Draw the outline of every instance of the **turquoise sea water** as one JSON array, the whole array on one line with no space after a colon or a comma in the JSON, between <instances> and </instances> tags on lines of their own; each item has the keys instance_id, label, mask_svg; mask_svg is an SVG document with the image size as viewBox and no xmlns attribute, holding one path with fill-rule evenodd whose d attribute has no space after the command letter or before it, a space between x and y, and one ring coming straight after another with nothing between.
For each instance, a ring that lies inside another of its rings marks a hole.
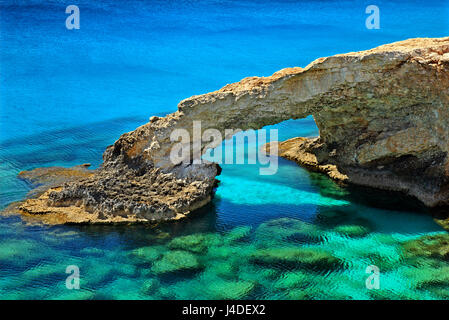
<instances>
[{"instance_id":1,"label":"turquoise sea water","mask_svg":"<svg viewBox=\"0 0 449 320\"><path fill-rule=\"evenodd\" d=\"M413 37L439 37L449 35L449 5L443 1L375 1L381 13L381 30L365 29L367 1L75 1L0 1L0 207L22 199L32 187L16 177L18 172L42 166L71 166L88 162L98 167L103 150L123 133L147 122L149 117L173 112L180 99L214 90L247 76L267 76L284 67L304 66L318 57L370 48L385 43ZM448 297L449 265L443 260L407 253L403 243L423 236L444 235L444 231L412 200L367 190L342 188L320 174L310 173L288 161L280 159L277 175L261 176L257 165L224 165L214 201L185 221L159 226L52 226L26 225L19 217L0 217L0 298L9 299L121 299L209 299L238 298L273 299L435 299ZM312 117L297 121L287 121L272 127L279 130L279 139L319 134ZM65 6L78 4L81 14L81 29L68 31L65 27ZM65 289L66 269L69 265L79 266L81 279L81 290ZM365 267L374 264L380 268L380 290L367 290Z\"/></svg>"}]
</instances>

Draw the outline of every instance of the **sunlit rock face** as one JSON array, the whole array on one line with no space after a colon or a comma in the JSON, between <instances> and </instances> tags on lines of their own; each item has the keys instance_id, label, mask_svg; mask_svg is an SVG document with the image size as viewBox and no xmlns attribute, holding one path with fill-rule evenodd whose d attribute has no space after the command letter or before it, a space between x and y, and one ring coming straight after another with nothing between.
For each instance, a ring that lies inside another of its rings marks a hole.
<instances>
[{"instance_id":1,"label":"sunlit rock face","mask_svg":"<svg viewBox=\"0 0 449 320\"><path fill-rule=\"evenodd\" d=\"M225 129L257 129L289 119L299 119L313 114L320 133L319 139L299 139L287 148L298 163L307 162L308 167L332 168L324 171L332 177L352 183L403 192L416 197L430 207L449 203L448 178L449 174L448 153L449 75L449 38L434 39L412 39L382 46L371 50L317 59L305 68L290 68L279 71L269 77L249 77L211 93L192 97L180 102L177 111L162 118L152 117L149 123L121 136L103 155L104 165L90 177L66 183L57 189L50 189L41 203L47 214L64 207L83 211L85 222L134 221L153 221L177 219L210 201L216 184L215 176L221 172L219 166L211 163L195 164L175 162L169 156L175 142L170 137L175 129L184 129L194 138L193 121L201 121L201 133L210 128L218 130L224 138L229 138ZM200 135L188 143L190 162L197 147L200 154L213 145L204 143L198 148ZM29 213L33 213L26 202L21 207Z\"/></svg>"},{"instance_id":2,"label":"sunlit rock face","mask_svg":"<svg viewBox=\"0 0 449 320\"><path fill-rule=\"evenodd\" d=\"M329 88L320 98L320 110L312 112L320 132L320 138L290 141L288 149L281 145L281 154L288 152L290 158L306 165L313 159L319 170L328 173L331 177L357 184L390 190L401 191L416 197L428 206L446 205L449 201L448 178L448 110L449 84L448 80L449 56L449 38L440 39L414 39L387 45L368 51L337 56L324 59L321 63L313 64L310 70L317 69L314 74L325 83L313 91L321 91L322 87ZM334 165L343 176L335 174L335 170L329 170L328 165Z\"/></svg>"}]
</instances>

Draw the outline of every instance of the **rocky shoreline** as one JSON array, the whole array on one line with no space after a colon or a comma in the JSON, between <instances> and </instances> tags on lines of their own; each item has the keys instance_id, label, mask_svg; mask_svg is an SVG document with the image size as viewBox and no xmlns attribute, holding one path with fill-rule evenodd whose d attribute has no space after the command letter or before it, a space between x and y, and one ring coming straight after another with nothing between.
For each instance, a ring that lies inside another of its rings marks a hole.
<instances>
[{"instance_id":1,"label":"rocky shoreline","mask_svg":"<svg viewBox=\"0 0 449 320\"><path fill-rule=\"evenodd\" d=\"M141 174L132 170L119 170L114 171L102 169L92 170L78 166L71 168L62 168L56 167L42 168L21 172L19 177L40 187L33 190L28 199L18 203L13 204L6 209L7 213L20 212L28 221L38 221L48 224L97 224L148 223L182 219L189 213L201 207L210 202L213 196L213 188L217 185L217 180L207 180L203 181L177 178L172 174L163 172L158 168L152 168Z\"/></svg>"},{"instance_id":2,"label":"rocky shoreline","mask_svg":"<svg viewBox=\"0 0 449 320\"><path fill-rule=\"evenodd\" d=\"M46 223L110 223L153 222L179 219L210 202L221 170L217 163L170 162L170 152L175 142L169 138L174 129L191 131L193 121L201 121L203 130L214 128L227 137L226 128L257 129L291 119L298 119L313 115L321 135L316 139L296 138L279 143L280 155L314 170L326 173L333 179L381 189L399 191L417 198L429 207L449 205L449 127L449 38L417 38L385 45L370 50L317 59L306 67L284 69L268 77L249 77L214 92L189 98L180 102L177 111L162 118L152 117L149 123L123 135L105 151L100 169L79 174L80 168L73 169L78 174L69 174L63 169L52 172L58 183L47 184L48 189L13 207L25 216L32 216ZM23 178L36 177L32 174L22 173Z\"/></svg>"}]
</instances>

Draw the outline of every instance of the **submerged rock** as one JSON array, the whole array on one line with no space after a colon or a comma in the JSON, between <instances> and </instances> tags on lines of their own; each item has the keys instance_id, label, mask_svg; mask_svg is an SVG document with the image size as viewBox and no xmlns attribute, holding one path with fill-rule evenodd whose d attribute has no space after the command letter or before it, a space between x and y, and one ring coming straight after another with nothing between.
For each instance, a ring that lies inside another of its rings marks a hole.
<instances>
[{"instance_id":1,"label":"submerged rock","mask_svg":"<svg viewBox=\"0 0 449 320\"><path fill-rule=\"evenodd\" d=\"M226 139L234 134L225 129L258 129L290 119L298 119L313 115L320 133L318 138L296 138L280 144L281 154L311 169L323 172L337 180L389 190L402 191L421 200L427 207L449 204L449 160L448 156L449 120L449 38L417 38L385 45L366 51L343 54L317 59L304 68L295 67L281 70L268 77L249 77L210 93L191 97L180 102L177 111L162 118L152 116L151 121L130 132L124 134L103 153L103 165L90 176L59 184L37 198L26 200L18 210L27 215L34 215L48 223L108 223L151 222L179 219L208 203L212 198L220 170L219 165L207 162L193 163L209 148L219 146L222 140L214 141L206 147L201 141L203 130L214 128ZM176 129L183 129L192 139L182 145L187 151L175 159L170 156L174 146L179 146L179 141L170 139ZM194 134L194 121L201 121L200 134Z\"/></svg>"},{"instance_id":2,"label":"submerged rock","mask_svg":"<svg viewBox=\"0 0 449 320\"><path fill-rule=\"evenodd\" d=\"M282 247L280 248L276 248L258 249L250 255L250 259L253 263L278 267L284 267L295 268L303 267L320 270L331 270L342 264L342 261L324 250L319 249L291 247L291 248Z\"/></svg>"},{"instance_id":3,"label":"submerged rock","mask_svg":"<svg viewBox=\"0 0 449 320\"><path fill-rule=\"evenodd\" d=\"M255 288L255 282L251 281L227 280L222 280L218 279L213 281L208 285L207 290L211 295L212 299L222 299L231 300L242 299L248 296Z\"/></svg>"},{"instance_id":4,"label":"submerged rock","mask_svg":"<svg viewBox=\"0 0 449 320\"><path fill-rule=\"evenodd\" d=\"M420 238L408 241L402 244L403 251L406 258L417 258L421 257L436 258L448 261L449 259L449 234L443 233L445 234L432 235L420 237Z\"/></svg>"},{"instance_id":5,"label":"submerged rock","mask_svg":"<svg viewBox=\"0 0 449 320\"><path fill-rule=\"evenodd\" d=\"M155 274L161 275L171 273L175 273L189 271L200 271L203 267L198 260L196 256L191 253L184 251L177 250L175 251L170 251L163 255L162 258L154 263L151 269Z\"/></svg>"},{"instance_id":6,"label":"submerged rock","mask_svg":"<svg viewBox=\"0 0 449 320\"><path fill-rule=\"evenodd\" d=\"M307 287L311 280L312 276L309 274L305 273L301 271L297 271L293 272L290 272L283 274L281 278L277 281L274 284L274 288L278 290L289 290L302 288Z\"/></svg>"},{"instance_id":7,"label":"submerged rock","mask_svg":"<svg viewBox=\"0 0 449 320\"><path fill-rule=\"evenodd\" d=\"M138 264L143 264L152 263L158 259L162 254L165 248L161 246L145 246L147 247L142 247L135 249L129 253L129 257Z\"/></svg>"},{"instance_id":8,"label":"submerged rock","mask_svg":"<svg viewBox=\"0 0 449 320\"><path fill-rule=\"evenodd\" d=\"M390 255L384 254L384 255L377 253L370 253L366 255L369 260L370 260L371 264L376 266L379 268L380 272L386 272L391 271L398 268L402 265L402 258L399 254L398 256L394 255Z\"/></svg>"},{"instance_id":9,"label":"submerged rock","mask_svg":"<svg viewBox=\"0 0 449 320\"><path fill-rule=\"evenodd\" d=\"M255 241L262 247L270 247L273 245L279 245L279 242L286 242L296 243L300 242L311 243L318 243L322 241L323 232L318 227L306 222L297 219L289 218L278 218L263 223L258 226L255 232Z\"/></svg>"},{"instance_id":10,"label":"submerged rock","mask_svg":"<svg viewBox=\"0 0 449 320\"><path fill-rule=\"evenodd\" d=\"M203 253L208 250L209 246L220 244L221 240L218 235L214 234L193 234L190 235L178 237L172 240L167 246L171 249L179 249L189 251L196 253Z\"/></svg>"},{"instance_id":11,"label":"submerged rock","mask_svg":"<svg viewBox=\"0 0 449 320\"><path fill-rule=\"evenodd\" d=\"M56 300L93 300L97 297L96 296L95 292L90 291L86 290L65 290L60 293L56 295L57 296L53 298Z\"/></svg>"},{"instance_id":12,"label":"submerged rock","mask_svg":"<svg viewBox=\"0 0 449 320\"><path fill-rule=\"evenodd\" d=\"M66 271L63 265L53 264L45 263L47 264L40 264L27 270L21 274L21 286L30 286L46 282L50 283L56 279L60 278L62 273Z\"/></svg>"},{"instance_id":13,"label":"submerged rock","mask_svg":"<svg viewBox=\"0 0 449 320\"><path fill-rule=\"evenodd\" d=\"M213 263L209 265L207 269L206 268L205 273L207 272L215 276L217 276L224 279L233 279L237 277L239 269L237 264L232 261L224 261L216 260L218 261L213 261Z\"/></svg>"},{"instance_id":14,"label":"submerged rock","mask_svg":"<svg viewBox=\"0 0 449 320\"><path fill-rule=\"evenodd\" d=\"M437 269L433 268L425 268L425 267L418 269L407 269L406 275L411 281L415 288L420 289L426 289L444 286L447 289L449 286L449 266L444 266Z\"/></svg>"},{"instance_id":15,"label":"submerged rock","mask_svg":"<svg viewBox=\"0 0 449 320\"><path fill-rule=\"evenodd\" d=\"M214 259L225 260L230 262L235 260L239 261L253 251L254 247L252 245L244 243L224 243L219 245L210 247L207 252L207 259Z\"/></svg>"},{"instance_id":16,"label":"submerged rock","mask_svg":"<svg viewBox=\"0 0 449 320\"><path fill-rule=\"evenodd\" d=\"M33 241L26 240L20 239L8 239L2 241L1 245L0 256L0 263L6 264L19 265L25 265L35 260L40 260L46 257L48 254L45 247L44 248Z\"/></svg>"},{"instance_id":17,"label":"submerged rock","mask_svg":"<svg viewBox=\"0 0 449 320\"><path fill-rule=\"evenodd\" d=\"M371 231L366 227L358 225L340 225L333 229L337 232L349 237L362 237L368 235Z\"/></svg>"},{"instance_id":18,"label":"submerged rock","mask_svg":"<svg viewBox=\"0 0 449 320\"><path fill-rule=\"evenodd\" d=\"M332 296L327 292L321 289L313 287L312 287L307 288L295 289L287 291L286 297L284 298L291 300L332 300L330 299L343 300L348 299L348 296L344 295L338 296L339 297Z\"/></svg>"},{"instance_id":19,"label":"submerged rock","mask_svg":"<svg viewBox=\"0 0 449 320\"><path fill-rule=\"evenodd\" d=\"M251 226L238 226L240 227L236 227L224 235L224 241L227 243L239 242L247 238L250 234L251 230Z\"/></svg>"},{"instance_id":20,"label":"submerged rock","mask_svg":"<svg viewBox=\"0 0 449 320\"><path fill-rule=\"evenodd\" d=\"M160 287L161 285L158 279L148 279L146 280L145 280L140 290L140 293L146 295L150 295L155 294Z\"/></svg>"},{"instance_id":21,"label":"submerged rock","mask_svg":"<svg viewBox=\"0 0 449 320\"><path fill-rule=\"evenodd\" d=\"M28 171L21 171L18 176L21 179L27 181L32 184L35 188L31 190L29 196L37 196L41 194L47 190L51 187L57 186L67 182L72 182L77 181L90 176L94 174L95 170L88 170L90 164L82 164L84 165L76 166L71 168L57 167L46 167L38 168Z\"/></svg>"}]
</instances>

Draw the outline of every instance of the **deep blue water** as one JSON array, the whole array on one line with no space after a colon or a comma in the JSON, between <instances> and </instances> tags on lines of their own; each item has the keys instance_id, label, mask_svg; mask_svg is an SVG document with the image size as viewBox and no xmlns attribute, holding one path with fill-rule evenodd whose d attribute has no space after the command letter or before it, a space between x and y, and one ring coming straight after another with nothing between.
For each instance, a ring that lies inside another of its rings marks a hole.
<instances>
[{"instance_id":1,"label":"deep blue water","mask_svg":"<svg viewBox=\"0 0 449 320\"><path fill-rule=\"evenodd\" d=\"M380 30L367 30L365 9L372 1L88 1L0 1L0 207L22 199L31 187L16 177L19 171L45 166L71 166L89 162L96 168L101 162L102 151L123 133L147 122L149 117L174 112L179 101L192 95L209 92L248 76L267 76L284 67L304 66L318 57L367 49L386 43L414 37L440 37L449 35L449 4L444 1L376 1L381 17ZM376 201L378 195L364 196L342 188L320 175L309 173L288 161L281 159L278 174L271 176L259 176L257 165L225 165L215 201L188 220L156 228L139 226L67 227L28 226L17 217L0 217L0 298L227 298L219 295L223 290L232 293L231 298L379 298L365 288L365 269L374 256L395 267L382 273L382 296L393 298L441 298L442 292L416 285L427 274L404 262L400 249L402 241L443 231L430 217L406 200L387 205L392 199ZM299 246L330 252L345 262L345 267L311 272L261 267L247 259L261 248L289 248ZM173 249L172 241L188 234L208 244L209 251L193 253L199 264L194 273L163 276L154 265L160 266ZM319 134L312 118L273 125L279 132L279 139ZM65 290L65 267L71 264L79 265L81 272L81 290ZM71 4L79 5L81 15L81 29L67 31L65 8ZM369 233L362 237L349 237L337 227L349 225L368 227ZM232 232L243 232L244 236L231 246ZM297 229L306 229L299 237ZM295 281L303 275L307 281Z\"/></svg>"}]
</instances>

